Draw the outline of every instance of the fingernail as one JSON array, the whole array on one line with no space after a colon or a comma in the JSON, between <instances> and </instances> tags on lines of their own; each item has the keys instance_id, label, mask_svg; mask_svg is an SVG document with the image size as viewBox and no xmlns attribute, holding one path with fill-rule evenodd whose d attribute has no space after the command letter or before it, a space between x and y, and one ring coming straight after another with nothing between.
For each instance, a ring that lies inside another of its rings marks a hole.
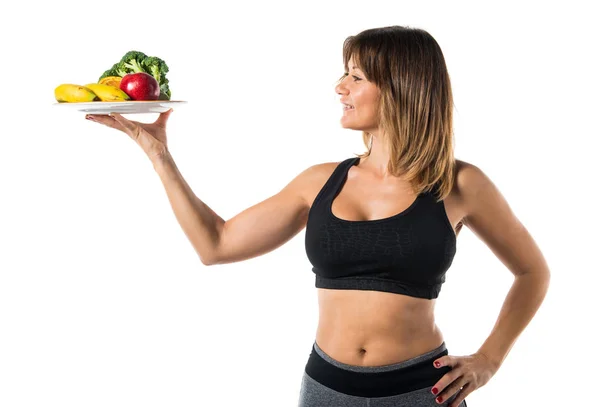
<instances>
[{"instance_id":1,"label":"fingernail","mask_svg":"<svg viewBox=\"0 0 600 407\"><path fill-rule=\"evenodd\" d=\"M442 402L442 397L440 396L439 395L436 399L437 402L440 403Z\"/></svg>"},{"instance_id":2,"label":"fingernail","mask_svg":"<svg viewBox=\"0 0 600 407\"><path fill-rule=\"evenodd\" d=\"M433 387L432 390L432 392L434 395L438 393L438 389L435 387Z\"/></svg>"},{"instance_id":3,"label":"fingernail","mask_svg":"<svg viewBox=\"0 0 600 407\"><path fill-rule=\"evenodd\" d=\"M437 362L434 362L435 367L440 367L441 366L440 362L436 361Z\"/></svg>"},{"instance_id":4,"label":"fingernail","mask_svg":"<svg viewBox=\"0 0 600 407\"><path fill-rule=\"evenodd\" d=\"M90 120L94 121L94 118L92 116L86 115L86 117L84 117L88 120Z\"/></svg>"}]
</instances>

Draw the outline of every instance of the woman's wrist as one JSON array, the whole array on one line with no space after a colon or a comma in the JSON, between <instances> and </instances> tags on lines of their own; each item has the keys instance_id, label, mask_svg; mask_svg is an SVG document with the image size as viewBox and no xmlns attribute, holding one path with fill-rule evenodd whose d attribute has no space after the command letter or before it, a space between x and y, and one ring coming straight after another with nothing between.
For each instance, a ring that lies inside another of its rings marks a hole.
<instances>
[{"instance_id":1,"label":"woman's wrist","mask_svg":"<svg viewBox=\"0 0 600 407\"><path fill-rule=\"evenodd\" d=\"M166 147L163 151L156 153L148 154L148 157L152 163L153 166L156 171L159 171L165 167L165 166L173 163L173 158Z\"/></svg>"}]
</instances>

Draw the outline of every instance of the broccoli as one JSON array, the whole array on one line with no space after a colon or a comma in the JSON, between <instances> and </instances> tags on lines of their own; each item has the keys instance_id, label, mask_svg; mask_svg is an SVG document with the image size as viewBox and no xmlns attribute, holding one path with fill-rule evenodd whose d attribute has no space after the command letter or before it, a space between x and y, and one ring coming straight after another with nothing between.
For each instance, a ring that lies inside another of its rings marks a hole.
<instances>
[{"instance_id":1,"label":"broccoli","mask_svg":"<svg viewBox=\"0 0 600 407\"><path fill-rule=\"evenodd\" d=\"M131 71L128 67L124 62L120 61L114 65L114 71L117 77L118 76L123 77L128 74L139 72L137 71Z\"/></svg>"},{"instance_id":2,"label":"broccoli","mask_svg":"<svg viewBox=\"0 0 600 407\"><path fill-rule=\"evenodd\" d=\"M99 79L99 81L104 78L106 77L115 76L121 76L117 71L119 63L115 63L110 69L105 71L101 76Z\"/></svg>"},{"instance_id":3,"label":"broccoli","mask_svg":"<svg viewBox=\"0 0 600 407\"><path fill-rule=\"evenodd\" d=\"M166 73L168 73L169 69L166 63L161 59L157 57L147 57L143 62L143 66L145 70L151 74L159 83L165 79Z\"/></svg>"},{"instance_id":4,"label":"broccoli","mask_svg":"<svg viewBox=\"0 0 600 407\"><path fill-rule=\"evenodd\" d=\"M141 52L137 51L128 51L122 58L120 62L123 63L124 67L130 71L127 73L133 73L144 72L148 73L143 67L144 60L149 57L147 55Z\"/></svg>"},{"instance_id":5,"label":"broccoli","mask_svg":"<svg viewBox=\"0 0 600 407\"><path fill-rule=\"evenodd\" d=\"M161 93L160 100L170 100L171 94L168 84L169 82L165 75L170 71L165 61L157 57L150 57L143 53L138 51L129 51L122 57L120 61L116 63L108 70L103 73L99 80L109 76L118 76L123 77L128 74L133 73L144 72L153 76L159 84Z\"/></svg>"},{"instance_id":6,"label":"broccoli","mask_svg":"<svg viewBox=\"0 0 600 407\"><path fill-rule=\"evenodd\" d=\"M168 80L166 80L166 82L160 85L160 91L161 97L158 99L165 100L170 100L171 96L171 92L168 85Z\"/></svg>"},{"instance_id":7,"label":"broccoli","mask_svg":"<svg viewBox=\"0 0 600 407\"><path fill-rule=\"evenodd\" d=\"M168 73L169 69L165 61L157 57L147 57L143 62L143 66L145 70L149 73L156 79L160 86L161 95L161 98L165 98L169 101L171 94L168 84L169 82L165 75Z\"/></svg>"},{"instance_id":8,"label":"broccoli","mask_svg":"<svg viewBox=\"0 0 600 407\"><path fill-rule=\"evenodd\" d=\"M99 81L104 78L106 77L113 76L118 76L123 77L128 74L131 73L136 73L132 71L122 62L119 62L114 64L111 68L103 73L99 79Z\"/></svg>"},{"instance_id":9,"label":"broccoli","mask_svg":"<svg viewBox=\"0 0 600 407\"><path fill-rule=\"evenodd\" d=\"M103 78L107 77L112 76L117 76L113 70L113 68L110 69L105 71L101 76L98 81L99 83Z\"/></svg>"}]
</instances>

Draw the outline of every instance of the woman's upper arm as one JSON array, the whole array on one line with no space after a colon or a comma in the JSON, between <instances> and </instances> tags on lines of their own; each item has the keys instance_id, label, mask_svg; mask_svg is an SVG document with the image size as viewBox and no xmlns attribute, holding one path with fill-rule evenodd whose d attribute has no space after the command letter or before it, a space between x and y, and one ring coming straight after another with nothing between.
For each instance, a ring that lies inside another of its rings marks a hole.
<instances>
[{"instance_id":1,"label":"woman's upper arm","mask_svg":"<svg viewBox=\"0 0 600 407\"><path fill-rule=\"evenodd\" d=\"M310 207L307 196L318 170L318 164L304 170L292 180L276 194L244 210L224 223L213 258L209 259L208 264L223 264L242 261L265 254L281 246L292 238L304 228L306 224Z\"/></svg>"},{"instance_id":2,"label":"woman's upper arm","mask_svg":"<svg viewBox=\"0 0 600 407\"><path fill-rule=\"evenodd\" d=\"M466 164L457 177L457 181L466 214L461 222L476 234L492 251L497 257L513 274L517 275L531 271L538 271L547 268L546 262L536 242L525 227L513 212L507 201L492 181L481 169L471 164Z\"/></svg>"}]
</instances>

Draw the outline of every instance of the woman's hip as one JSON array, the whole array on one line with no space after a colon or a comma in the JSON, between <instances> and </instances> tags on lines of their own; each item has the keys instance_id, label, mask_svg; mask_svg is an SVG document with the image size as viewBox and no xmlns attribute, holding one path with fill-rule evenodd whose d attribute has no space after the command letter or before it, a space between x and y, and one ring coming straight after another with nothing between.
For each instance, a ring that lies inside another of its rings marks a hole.
<instances>
[{"instance_id":1,"label":"woman's hip","mask_svg":"<svg viewBox=\"0 0 600 407\"><path fill-rule=\"evenodd\" d=\"M442 406L450 404L453 398L440 405L435 400L436 396L431 393L431 389L436 382L452 368L447 367L435 368L433 362L436 358L449 354L444 343L433 350L399 363L382 366L358 366L345 364L335 360L325 353L315 342L309 357L302 380L299 407L331 406L356 407L360 406L381 407L409 406L416 407ZM462 402L460 407L466 407L466 403Z\"/></svg>"}]
</instances>

